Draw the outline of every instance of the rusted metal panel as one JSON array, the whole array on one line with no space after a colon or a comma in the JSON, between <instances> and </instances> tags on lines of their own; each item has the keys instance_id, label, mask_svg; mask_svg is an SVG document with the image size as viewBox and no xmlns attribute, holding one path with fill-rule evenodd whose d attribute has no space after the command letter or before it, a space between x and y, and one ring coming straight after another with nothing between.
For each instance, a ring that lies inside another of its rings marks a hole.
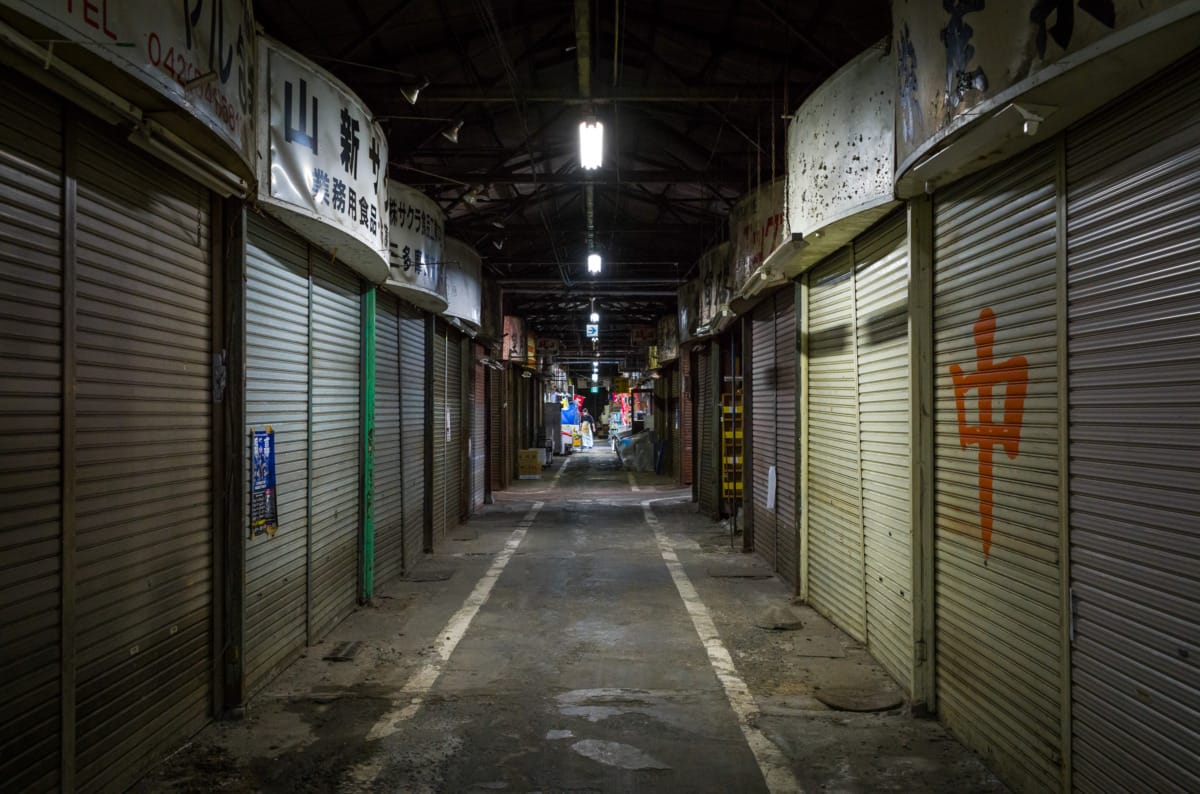
<instances>
[{"instance_id":1,"label":"rusted metal panel","mask_svg":"<svg viewBox=\"0 0 1200 794\"><path fill-rule=\"evenodd\" d=\"M401 396L399 299L380 289L376 299L376 372L374 458L374 475L373 479L375 548L374 577L376 586L383 584L403 572L403 552L404 500L412 496L407 490L403 474L403 455L401 435Z\"/></svg>"},{"instance_id":2,"label":"rusted metal panel","mask_svg":"<svg viewBox=\"0 0 1200 794\"><path fill-rule=\"evenodd\" d=\"M427 384L429 362L426 353L426 316L419 308L400 300L398 307L400 376L400 391L402 470L404 480L403 517L404 532L403 551L403 567L406 572L411 570L424 551L424 533L426 513L425 484L426 460L426 441L431 429L426 422Z\"/></svg>"},{"instance_id":3,"label":"rusted metal panel","mask_svg":"<svg viewBox=\"0 0 1200 794\"><path fill-rule=\"evenodd\" d=\"M935 577L937 701L940 715L954 733L985 757L1012 786L1029 792L1061 788L1061 637L1058 403L1056 149L1044 146L958 183L934 196L935 485Z\"/></svg>"},{"instance_id":4,"label":"rusted metal panel","mask_svg":"<svg viewBox=\"0 0 1200 794\"><path fill-rule=\"evenodd\" d=\"M0 104L5 122L0 128L0 275L0 373L5 409L0 416L0 501L6 506L0 517L0 631L0 780L15 791L52 791L60 789L61 604L63 524L63 313L64 268L62 249L64 198L62 113L59 103L33 86L0 78Z\"/></svg>"},{"instance_id":5,"label":"rusted metal panel","mask_svg":"<svg viewBox=\"0 0 1200 794\"><path fill-rule=\"evenodd\" d=\"M245 539L244 674L248 695L257 692L301 653L307 642L306 574L308 561L309 400L309 286L307 245L299 236L274 220L251 214L248 226L246 276L246 432L271 426L275 433L276 491L279 530L274 536ZM249 526L249 503L243 507L244 526ZM246 472L251 471L247 444Z\"/></svg>"},{"instance_id":6,"label":"rusted metal panel","mask_svg":"<svg viewBox=\"0 0 1200 794\"><path fill-rule=\"evenodd\" d=\"M125 789L161 754L184 741L209 719L212 705L213 572L212 449L212 264L210 260L210 196L206 191L114 137L110 127L81 121L78 132L77 315L76 359L77 567L77 790Z\"/></svg>"},{"instance_id":7,"label":"rusted metal panel","mask_svg":"<svg viewBox=\"0 0 1200 794\"><path fill-rule=\"evenodd\" d=\"M1073 604L1072 704L1073 786L1078 791L1105 792L1121 790L1200 791L1200 678L1196 676L1200 619L1200 355L1200 266L1200 62L1195 57L1066 135L1070 455L1070 557Z\"/></svg>"},{"instance_id":8,"label":"rusted metal panel","mask_svg":"<svg viewBox=\"0 0 1200 794\"><path fill-rule=\"evenodd\" d=\"M813 606L859 641L866 641L866 603L863 569L862 495L859 440L854 262L847 247L809 273L808 327L809 331L807 402L809 435L807 455L808 477L807 503L809 534L809 599Z\"/></svg>"},{"instance_id":9,"label":"rusted metal panel","mask_svg":"<svg viewBox=\"0 0 1200 794\"><path fill-rule=\"evenodd\" d=\"M313 249L312 256L312 438L310 480L311 498L311 579L309 585L309 643L317 642L354 609L357 597L359 523L361 282L349 268Z\"/></svg>"}]
</instances>

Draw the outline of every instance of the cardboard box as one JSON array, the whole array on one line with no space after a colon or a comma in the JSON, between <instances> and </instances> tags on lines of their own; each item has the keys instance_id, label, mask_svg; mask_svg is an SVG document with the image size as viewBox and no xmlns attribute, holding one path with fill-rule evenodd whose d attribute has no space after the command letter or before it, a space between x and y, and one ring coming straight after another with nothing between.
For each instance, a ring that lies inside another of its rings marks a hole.
<instances>
[{"instance_id":1,"label":"cardboard box","mask_svg":"<svg viewBox=\"0 0 1200 794\"><path fill-rule=\"evenodd\" d=\"M518 479L540 479L542 468L542 459L545 453L540 449L535 448L518 450Z\"/></svg>"}]
</instances>

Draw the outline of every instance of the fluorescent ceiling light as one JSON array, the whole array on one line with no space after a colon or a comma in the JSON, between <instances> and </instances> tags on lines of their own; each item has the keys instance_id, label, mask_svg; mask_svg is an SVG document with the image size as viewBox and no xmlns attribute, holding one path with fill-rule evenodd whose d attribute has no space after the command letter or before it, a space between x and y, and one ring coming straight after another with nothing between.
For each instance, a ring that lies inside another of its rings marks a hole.
<instances>
[{"instance_id":1,"label":"fluorescent ceiling light","mask_svg":"<svg viewBox=\"0 0 1200 794\"><path fill-rule=\"evenodd\" d=\"M588 272L597 274L601 272L602 261L600 254L592 253L587 257Z\"/></svg>"},{"instance_id":2,"label":"fluorescent ceiling light","mask_svg":"<svg viewBox=\"0 0 1200 794\"><path fill-rule=\"evenodd\" d=\"M580 159L582 168L589 170L598 168L602 165L603 149L603 123L593 120L588 120L580 123L579 129L580 133Z\"/></svg>"}]
</instances>

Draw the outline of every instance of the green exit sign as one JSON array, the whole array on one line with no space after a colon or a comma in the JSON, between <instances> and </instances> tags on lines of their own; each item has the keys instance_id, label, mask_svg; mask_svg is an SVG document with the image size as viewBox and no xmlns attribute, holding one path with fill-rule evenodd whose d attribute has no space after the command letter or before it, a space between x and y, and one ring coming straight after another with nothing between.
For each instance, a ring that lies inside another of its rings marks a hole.
<instances>
[{"instance_id":1,"label":"green exit sign","mask_svg":"<svg viewBox=\"0 0 1200 794\"><path fill-rule=\"evenodd\" d=\"M597 386L593 386L591 387L590 388L590 392L594 394L598 393L599 389Z\"/></svg>"}]
</instances>

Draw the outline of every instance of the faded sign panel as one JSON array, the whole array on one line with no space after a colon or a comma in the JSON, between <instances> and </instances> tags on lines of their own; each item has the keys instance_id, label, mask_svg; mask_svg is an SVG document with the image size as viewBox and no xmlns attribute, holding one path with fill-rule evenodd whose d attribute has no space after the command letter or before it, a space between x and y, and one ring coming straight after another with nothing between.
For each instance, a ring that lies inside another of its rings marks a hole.
<instances>
[{"instance_id":1,"label":"faded sign panel","mask_svg":"<svg viewBox=\"0 0 1200 794\"><path fill-rule=\"evenodd\" d=\"M504 335L502 351L502 358L514 361L524 361L526 356L525 345L525 334L523 320L520 316L506 315L504 319Z\"/></svg>"},{"instance_id":2,"label":"faded sign panel","mask_svg":"<svg viewBox=\"0 0 1200 794\"><path fill-rule=\"evenodd\" d=\"M764 260L790 236L785 216L785 206L786 178L782 177L760 187L738 202L732 209L730 215L730 237L734 250L731 275L732 290L737 294L758 269Z\"/></svg>"},{"instance_id":3,"label":"faded sign panel","mask_svg":"<svg viewBox=\"0 0 1200 794\"><path fill-rule=\"evenodd\" d=\"M892 4L899 101L896 109L898 162L903 163L926 142L937 139L947 127L985 101L1030 78L1048 66L1150 16L1179 4L1178 0L1025 0L1016 10L1012 3L995 0L895 0Z\"/></svg>"},{"instance_id":4,"label":"faded sign panel","mask_svg":"<svg viewBox=\"0 0 1200 794\"><path fill-rule=\"evenodd\" d=\"M727 308L732 295L731 274L731 244L726 242L711 248L702 254L699 262L700 298L698 313L699 327L711 326L719 317L723 308Z\"/></svg>"},{"instance_id":5,"label":"faded sign panel","mask_svg":"<svg viewBox=\"0 0 1200 794\"><path fill-rule=\"evenodd\" d=\"M444 214L439 204L417 189L405 185L388 182L386 208L388 230L389 288L414 304L435 312L444 311L446 304L446 289L442 264L445 246Z\"/></svg>"},{"instance_id":6,"label":"faded sign panel","mask_svg":"<svg viewBox=\"0 0 1200 794\"><path fill-rule=\"evenodd\" d=\"M447 238L445 249L445 274L447 307L444 313L447 317L455 318L463 322L473 331L478 330L481 320L481 260L476 251L465 243L453 238Z\"/></svg>"},{"instance_id":7,"label":"faded sign panel","mask_svg":"<svg viewBox=\"0 0 1200 794\"><path fill-rule=\"evenodd\" d=\"M677 317L667 315L659 320L657 328L657 339L658 355L661 362L668 362L677 359L679 355L679 325Z\"/></svg>"},{"instance_id":8,"label":"faded sign panel","mask_svg":"<svg viewBox=\"0 0 1200 794\"><path fill-rule=\"evenodd\" d=\"M61 35L67 41L89 42L91 52L127 72L195 117L233 149L247 166L254 163L254 119L255 32L250 3L242 0L185 0L181 2L145 0L61 2L0 0L3 4Z\"/></svg>"},{"instance_id":9,"label":"faded sign panel","mask_svg":"<svg viewBox=\"0 0 1200 794\"><path fill-rule=\"evenodd\" d=\"M795 115L788 132L788 218L791 232L808 236L833 222L893 200L895 67L893 53L882 42L855 58L821 86L806 100Z\"/></svg>"},{"instance_id":10,"label":"faded sign panel","mask_svg":"<svg viewBox=\"0 0 1200 794\"><path fill-rule=\"evenodd\" d=\"M689 341L695 334L695 330L698 324L698 318L701 284L701 280L697 277L681 286L678 291L678 303L677 307L678 323L678 336L680 343Z\"/></svg>"}]
</instances>

